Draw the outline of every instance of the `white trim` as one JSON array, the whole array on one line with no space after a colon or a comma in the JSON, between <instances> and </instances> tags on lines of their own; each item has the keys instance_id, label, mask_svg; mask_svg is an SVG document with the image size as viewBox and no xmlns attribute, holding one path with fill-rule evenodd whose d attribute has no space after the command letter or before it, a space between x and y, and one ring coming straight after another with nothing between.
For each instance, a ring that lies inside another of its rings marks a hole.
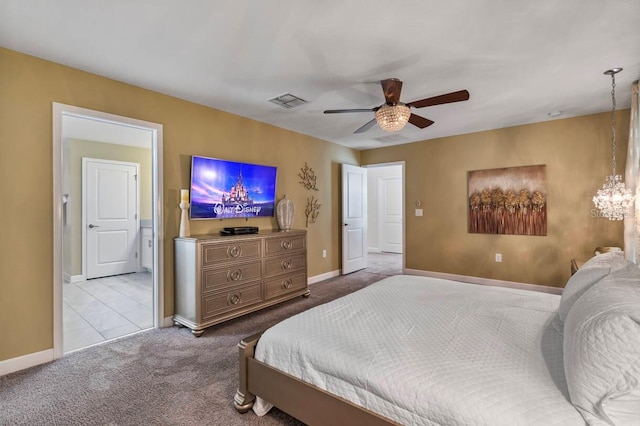
<instances>
[{"instance_id":1,"label":"white trim","mask_svg":"<svg viewBox=\"0 0 640 426\"><path fill-rule=\"evenodd\" d=\"M74 275L72 276L65 272L64 275L64 282L69 283L74 283L78 282L85 281L85 279L83 275Z\"/></svg>"},{"instance_id":2,"label":"white trim","mask_svg":"<svg viewBox=\"0 0 640 426\"><path fill-rule=\"evenodd\" d=\"M317 283L335 277L339 276L342 272L339 270L335 270L329 272L311 277L308 277L308 283L309 285Z\"/></svg>"},{"instance_id":3,"label":"white trim","mask_svg":"<svg viewBox=\"0 0 640 426\"><path fill-rule=\"evenodd\" d=\"M555 287L533 284L516 282L499 280L477 277L445 273L412 269L405 269L405 274L452 280L462 282L482 285L502 287L540 292L554 294L562 294L563 289Z\"/></svg>"},{"instance_id":4,"label":"white trim","mask_svg":"<svg viewBox=\"0 0 640 426\"><path fill-rule=\"evenodd\" d=\"M63 323L62 314L63 308L62 291L64 267L63 262L63 215L62 184L62 162L63 158L62 149L62 118L65 112L65 106L54 102L52 106L52 116L53 174L52 178L53 184L53 291L53 346L52 355L54 359L63 356Z\"/></svg>"},{"instance_id":5,"label":"white trim","mask_svg":"<svg viewBox=\"0 0 640 426\"><path fill-rule=\"evenodd\" d=\"M368 247L368 252L371 253L382 253L382 252L379 248L373 247Z\"/></svg>"},{"instance_id":6,"label":"white trim","mask_svg":"<svg viewBox=\"0 0 640 426\"><path fill-rule=\"evenodd\" d=\"M152 157L153 172L152 181L152 198L155 202L155 206L153 206L152 230L153 246L153 276L156 281L156 290L154 293L154 306L155 311L154 326L159 328L164 322L164 233L163 165L163 124L148 123L153 126Z\"/></svg>"},{"instance_id":7,"label":"white trim","mask_svg":"<svg viewBox=\"0 0 640 426\"><path fill-rule=\"evenodd\" d=\"M1 376L29 368L35 366L49 362L54 360L54 354L52 349L42 351L33 353L1 361L0 362L0 376Z\"/></svg>"},{"instance_id":8,"label":"white trim","mask_svg":"<svg viewBox=\"0 0 640 426\"><path fill-rule=\"evenodd\" d=\"M59 103L53 101L52 105L53 173L53 352L53 359L63 356L62 283L64 276L62 226L63 220L62 183L63 158L62 147L62 122L64 116L70 116L137 128L149 131L151 140L153 201L153 224L154 258L153 264L154 296L154 327L160 327L165 324L164 313L164 240L163 225L164 221L163 206L163 126L160 124Z\"/></svg>"}]
</instances>

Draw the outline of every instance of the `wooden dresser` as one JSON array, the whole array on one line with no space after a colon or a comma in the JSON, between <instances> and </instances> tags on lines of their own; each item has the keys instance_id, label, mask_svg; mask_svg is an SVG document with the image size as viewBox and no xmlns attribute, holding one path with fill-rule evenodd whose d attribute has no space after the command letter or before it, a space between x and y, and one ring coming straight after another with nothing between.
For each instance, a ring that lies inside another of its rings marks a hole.
<instances>
[{"instance_id":1,"label":"wooden dresser","mask_svg":"<svg viewBox=\"0 0 640 426\"><path fill-rule=\"evenodd\" d=\"M199 337L207 327L298 296L308 297L306 254L306 230L294 230L283 232L273 230L255 234L234 236L200 235L175 239L175 308L174 323L190 328L195 336Z\"/></svg>"}]
</instances>

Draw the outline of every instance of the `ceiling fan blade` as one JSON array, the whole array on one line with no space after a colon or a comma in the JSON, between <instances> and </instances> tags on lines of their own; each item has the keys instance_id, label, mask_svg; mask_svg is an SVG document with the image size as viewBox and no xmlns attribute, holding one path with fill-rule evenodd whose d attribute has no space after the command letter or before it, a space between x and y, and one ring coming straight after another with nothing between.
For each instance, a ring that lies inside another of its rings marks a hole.
<instances>
[{"instance_id":1,"label":"ceiling fan blade","mask_svg":"<svg viewBox=\"0 0 640 426\"><path fill-rule=\"evenodd\" d=\"M406 105L417 108L422 108L424 107L462 101L465 101L469 99L469 92L466 90L459 91L449 93L412 102Z\"/></svg>"},{"instance_id":2,"label":"ceiling fan blade","mask_svg":"<svg viewBox=\"0 0 640 426\"><path fill-rule=\"evenodd\" d=\"M355 131L354 130L354 134L361 133L365 132L376 124L376 120L375 118L373 119L362 126Z\"/></svg>"},{"instance_id":3,"label":"ceiling fan blade","mask_svg":"<svg viewBox=\"0 0 640 426\"><path fill-rule=\"evenodd\" d=\"M403 82L398 79L392 78L390 79L382 80L381 83L385 98L386 104L391 105L399 104L401 92Z\"/></svg>"},{"instance_id":4,"label":"ceiling fan blade","mask_svg":"<svg viewBox=\"0 0 640 426\"><path fill-rule=\"evenodd\" d=\"M376 108L369 108L367 109L344 109L330 110L326 110L325 109L324 114L345 113L364 112L371 112L376 110Z\"/></svg>"},{"instance_id":5,"label":"ceiling fan blade","mask_svg":"<svg viewBox=\"0 0 640 426\"><path fill-rule=\"evenodd\" d=\"M423 129L435 123L434 122L434 121L428 119L414 114L412 113L408 121L412 124L419 128Z\"/></svg>"}]
</instances>

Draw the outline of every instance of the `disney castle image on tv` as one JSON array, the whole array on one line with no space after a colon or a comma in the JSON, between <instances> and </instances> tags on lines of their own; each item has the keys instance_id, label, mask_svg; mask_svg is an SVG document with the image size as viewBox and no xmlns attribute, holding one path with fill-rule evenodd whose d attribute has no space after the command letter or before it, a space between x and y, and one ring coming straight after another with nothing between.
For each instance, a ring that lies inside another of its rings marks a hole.
<instances>
[{"instance_id":1,"label":"disney castle image on tv","mask_svg":"<svg viewBox=\"0 0 640 426\"><path fill-rule=\"evenodd\" d=\"M267 217L274 215L276 180L277 167L270 166L242 163L203 157L193 156L191 174L191 207L190 211L191 219L215 219L234 218Z\"/></svg>"}]
</instances>

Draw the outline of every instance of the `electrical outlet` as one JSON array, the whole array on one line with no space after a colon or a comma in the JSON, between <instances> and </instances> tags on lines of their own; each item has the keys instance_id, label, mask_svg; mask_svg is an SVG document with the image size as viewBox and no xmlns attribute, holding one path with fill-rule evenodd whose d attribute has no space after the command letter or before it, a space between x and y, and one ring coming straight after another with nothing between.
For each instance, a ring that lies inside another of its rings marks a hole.
<instances>
[{"instance_id":1,"label":"electrical outlet","mask_svg":"<svg viewBox=\"0 0 640 426\"><path fill-rule=\"evenodd\" d=\"M326 258L327 254L326 250L323 249L322 252L322 257L325 258Z\"/></svg>"},{"instance_id":2,"label":"electrical outlet","mask_svg":"<svg viewBox=\"0 0 640 426\"><path fill-rule=\"evenodd\" d=\"M502 254L500 253L496 253L495 256L495 262L502 262Z\"/></svg>"}]
</instances>

